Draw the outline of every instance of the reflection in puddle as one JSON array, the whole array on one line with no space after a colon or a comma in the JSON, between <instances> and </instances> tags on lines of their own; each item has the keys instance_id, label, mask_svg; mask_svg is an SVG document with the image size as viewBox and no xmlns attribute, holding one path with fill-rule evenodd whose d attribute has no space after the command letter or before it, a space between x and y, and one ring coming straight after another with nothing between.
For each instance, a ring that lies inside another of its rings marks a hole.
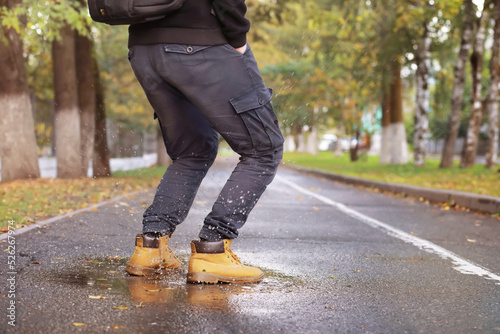
<instances>
[{"instance_id":1,"label":"reflection in puddle","mask_svg":"<svg viewBox=\"0 0 500 334\"><path fill-rule=\"evenodd\" d=\"M207 285L184 283L180 285L176 284L172 284L172 276L151 278L138 277L125 277L132 300L136 302L143 303L184 304L212 309L227 310L230 303L230 299L234 296L243 293L252 293L252 286L244 286L232 284L227 284ZM185 274L182 272L183 279L185 282Z\"/></svg>"},{"instance_id":2,"label":"reflection in puddle","mask_svg":"<svg viewBox=\"0 0 500 334\"><path fill-rule=\"evenodd\" d=\"M182 270L173 270L167 275L158 275L150 277L141 277L128 275L124 270L127 258L110 258L80 259L74 262L78 266L67 270L66 274L61 275L61 270L57 275L49 274L49 281L55 281L86 289L89 295L97 292L124 296L138 306L145 307L149 304L158 304L183 305L216 311L229 311L237 304L240 297L245 295L258 293L291 292L302 286L302 282L293 277L287 276L268 270L263 281L257 284L196 284L186 283L186 272Z\"/></svg>"}]
</instances>

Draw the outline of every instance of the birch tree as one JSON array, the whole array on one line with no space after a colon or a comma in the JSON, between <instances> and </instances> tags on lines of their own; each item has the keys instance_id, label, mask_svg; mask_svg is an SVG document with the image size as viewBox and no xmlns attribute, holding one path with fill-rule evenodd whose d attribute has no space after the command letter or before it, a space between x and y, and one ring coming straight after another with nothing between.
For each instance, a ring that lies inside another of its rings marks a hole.
<instances>
[{"instance_id":1,"label":"birch tree","mask_svg":"<svg viewBox=\"0 0 500 334\"><path fill-rule=\"evenodd\" d=\"M475 162L476 155L479 137L479 133L483 120L483 106L481 93L482 87L483 54L484 44L489 17L489 9L490 1L486 1L480 18L478 21L477 31L470 61L471 63L472 79L471 114L469 119L466 137L463 146L460 165L461 168L467 168L473 166Z\"/></svg>"},{"instance_id":2,"label":"birch tree","mask_svg":"<svg viewBox=\"0 0 500 334\"><path fill-rule=\"evenodd\" d=\"M428 21L423 23L423 32L419 46L415 53L415 60L417 67L416 75L417 89L416 103L417 105L414 122L415 129L414 134L414 165L418 167L425 165L426 148L425 147L425 136L428 131L429 123L427 115L429 108L429 76L431 56L430 53L431 39L429 35Z\"/></svg>"},{"instance_id":3,"label":"birch tree","mask_svg":"<svg viewBox=\"0 0 500 334\"><path fill-rule=\"evenodd\" d=\"M492 52L490 63L490 84L488 94L485 102L486 106L485 109L488 115L487 143L486 158L486 168L495 168L498 152L499 130L498 103L498 92L500 81L500 63L499 59L500 55L500 0L494 0L494 18L495 22L493 39Z\"/></svg>"},{"instance_id":4,"label":"birch tree","mask_svg":"<svg viewBox=\"0 0 500 334\"><path fill-rule=\"evenodd\" d=\"M460 117L462 109L465 81L465 75L466 65L473 35L473 22L475 15L475 8L471 0L464 0L463 26L462 31L460 48L456 65L454 71L454 83L452 95L452 103L446 133L445 142L442 153L440 165L440 168L448 168L452 166L453 162L454 147L458 134L460 123Z\"/></svg>"}]
</instances>

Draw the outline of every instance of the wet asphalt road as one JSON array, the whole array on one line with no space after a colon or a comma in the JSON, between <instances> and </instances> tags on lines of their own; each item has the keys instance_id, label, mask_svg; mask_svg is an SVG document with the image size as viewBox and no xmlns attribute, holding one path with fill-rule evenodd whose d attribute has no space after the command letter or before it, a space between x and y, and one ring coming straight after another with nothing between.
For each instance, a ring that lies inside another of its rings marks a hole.
<instances>
[{"instance_id":1,"label":"wet asphalt road","mask_svg":"<svg viewBox=\"0 0 500 334\"><path fill-rule=\"evenodd\" d=\"M232 248L245 263L259 266L266 271L266 278L258 285L194 285L184 283L191 239L196 237L205 216L228 175L233 161L221 157L204 181L186 222L178 228L171 241L171 245L185 266L167 277L148 279L130 276L122 270L133 249L134 236L139 231L142 212L152 199L153 191L141 193L16 236L15 275L9 274L7 251L0 256L0 332L19 333L335 333L500 333L500 281L495 279L500 272L500 221L496 218L459 211L452 211L418 201L361 189L307 176L284 168L258 204ZM435 251L428 251L402 239L402 235L414 236L437 245L486 270L487 275L469 273ZM9 326L8 308L12 299L17 302L15 310L16 326ZM369 218L395 229L398 233L369 224ZM9 298L9 280L15 278L15 297ZM336 207L331 201L342 203L345 207ZM2 241L1 248L7 249L7 241ZM102 296L104 299L92 299L88 296Z\"/></svg>"}]
</instances>

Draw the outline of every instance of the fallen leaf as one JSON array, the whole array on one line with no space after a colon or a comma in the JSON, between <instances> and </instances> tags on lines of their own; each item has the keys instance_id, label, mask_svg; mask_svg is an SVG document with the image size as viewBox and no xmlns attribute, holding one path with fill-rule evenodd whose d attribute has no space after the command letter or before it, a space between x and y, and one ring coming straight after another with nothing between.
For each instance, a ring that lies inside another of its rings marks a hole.
<instances>
[{"instance_id":1,"label":"fallen leaf","mask_svg":"<svg viewBox=\"0 0 500 334\"><path fill-rule=\"evenodd\" d=\"M129 308L125 306L116 306L112 308L114 309L125 310Z\"/></svg>"},{"instance_id":2,"label":"fallen leaf","mask_svg":"<svg viewBox=\"0 0 500 334\"><path fill-rule=\"evenodd\" d=\"M39 261L33 261L30 263L35 264L40 264L43 262Z\"/></svg>"},{"instance_id":3,"label":"fallen leaf","mask_svg":"<svg viewBox=\"0 0 500 334\"><path fill-rule=\"evenodd\" d=\"M150 289L146 289L146 291L151 292L158 292L161 290L157 289L153 289L149 290Z\"/></svg>"},{"instance_id":4,"label":"fallen leaf","mask_svg":"<svg viewBox=\"0 0 500 334\"><path fill-rule=\"evenodd\" d=\"M72 325L78 327L82 327L86 325L83 323L72 323Z\"/></svg>"},{"instance_id":5,"label":"fallen leaf","mask_svg":"<svg viewBox=\"0 0 500 334\"><path fill-rule=\"evenodd\" d=\"M477 241L475 239L471 239L467 238L467 241L471 243L475 243Z\"/></svg>"},{"instance_id":6,"label":"fallen leaf","mask_svg":"<svg viewBox=\"0 0 500 334\"><path fill-rule=\"evenodd\" d=\"M125 327L121 325L120 325L111 325L110 328L113 329L120 329Z\"/></svg>"},{"instance_id":7,"label":"fallen leaf","mask_svg":"<svg viewBox=\"0 0 500 334\"><path fill-rule=\"evenodd\" d=\"M105 299L105 297L103 296L97 296L89 295L88 298L91 299Z\"/></svg>"},{"instance_id":8,"label":"fallen leaf","mask_svg":"<svg viewBox=\"0 0 500 334\"><path fill-rule=\"evenodd\" d=\"M335 279L338 277L330 276L330 278Z\"/></svg>"},{"instance_id":9,"label":"fallen leaf","mask_svg":"<svg viewBox=\"0 0 500 334\"><path fill-rule=\"evenodd\" d=\"M326 309L336 310L336 308L329 306L325 306Z\"/></svg>"}]
</instances>

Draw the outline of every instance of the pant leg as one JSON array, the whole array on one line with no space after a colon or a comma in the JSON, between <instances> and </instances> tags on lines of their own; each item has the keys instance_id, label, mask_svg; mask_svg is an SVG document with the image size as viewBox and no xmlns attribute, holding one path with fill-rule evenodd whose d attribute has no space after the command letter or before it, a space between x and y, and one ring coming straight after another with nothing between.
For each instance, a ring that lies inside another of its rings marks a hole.
<instances>
[{"instance_id":1,"label":"pant leg","mask_svg":"<svg viewBox=\"0 0 500 334\"><path fill-rule=\"evenodd\" d=\"M156 45L149 48L153 65L159 75L182 93L205 116L208 121L225 139L228 143L240 156L240 161L219 195L211 211L205 220L200 237L210 240L225 238L237 238L238 230L246 221L249 214L274 176L282 157L283 139L271 103L271 90L265 87L250 48L243 55L228 45L210 47L178 45Z\"/></svg>"},{"instance_id":2,"label":"pant leg","mask_svg":"<svg viewBox=\"0 0 500 334\"><path fill-rule=\"evenodd\" d=\"M184 220L188 213L200 184L216 157L218 145L218 135L199 111L183 94L156 74L155 70L152 66L147 48L143 47L133 47L130 53L130 58L133 69L147 96L158 118L163 138L167 151L173 162L167 169L158 186L152 205L147 208L143 215L143 232L161 232L165 234L170 234L174 232L176 226Z\"/></svg>"}]
</instances>

